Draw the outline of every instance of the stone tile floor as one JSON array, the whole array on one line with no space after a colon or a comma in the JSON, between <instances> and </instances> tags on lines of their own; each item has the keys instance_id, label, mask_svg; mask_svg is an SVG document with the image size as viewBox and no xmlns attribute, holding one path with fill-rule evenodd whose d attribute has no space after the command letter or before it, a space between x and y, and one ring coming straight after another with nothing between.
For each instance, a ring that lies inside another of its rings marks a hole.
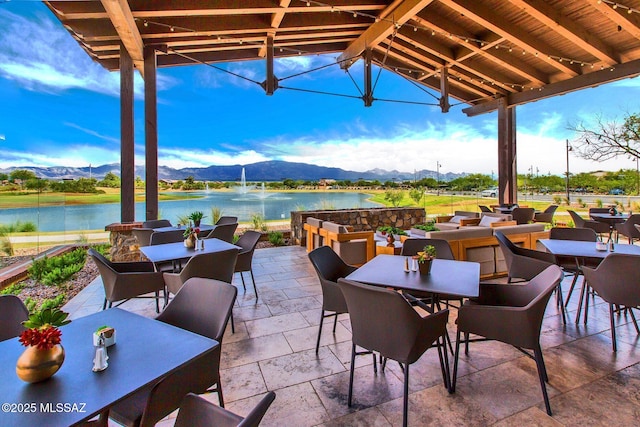
<instances>
[{"instance_id":1,"label":"stone tile floor","mask_svg":"<svg viewBox=\"0 0 640 427\"><path fill-rule=\"evenodd\" d=\"M255 252L253 268L260 298L256 301L251 285L244 293L238 273L233 280L240 292L234 312L236 331L233 335L229 327L223 341L221 374L227 409L245 416L267 390L275 390L277 397L263 421L264 426L389 426L402 425L402 372L396 363L389 364L385 373L373 374L371 355L356 358L354 405L350 408L346 405L350 357L350 323L347 315L340 315L335 335L331 331L332 322L325 325L318 356L315 348L322 297L321 287L304 249L299 247L259 249ZM449 395L442 385L437 352L431 349L411 367L409 417L409 425L493 425L504 426L527 425L553 426L604 425L615 422L621 425L637 425L640 408L640 355L639 340L630 319L621 316L617 318L618 353L612 353L607 305L598 298L590 299L588 324L574 324L578 299L576 293L570 302L568 324L564 325L552 297L543 325L542 344L550 381L548 387L554 417L546 415L534 362L512 347L496 342L471 343L469 357L461 357L456 394ZM64 307L75 318L100 310L104 296L99 278ZM156 312L152 300L137 299L124 303L121 307L152 318ZM455 337L456 311L452 309L449 322L450 336ZM174 413L158 425L173 426ZM217 394L206 397L217 404ZM565 292L570 282L565 279Z\"/></svg>"}]
</instances>

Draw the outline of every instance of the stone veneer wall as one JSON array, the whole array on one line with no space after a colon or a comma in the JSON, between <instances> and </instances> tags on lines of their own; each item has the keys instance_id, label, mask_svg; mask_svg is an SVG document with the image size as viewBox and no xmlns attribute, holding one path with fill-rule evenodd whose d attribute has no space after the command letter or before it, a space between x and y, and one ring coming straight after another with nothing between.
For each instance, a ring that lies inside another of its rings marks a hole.
<instances>
[{"instance_id":1,"label":"stone veneer wall","mask_svg":"<svg viewBox=\"0 0 640 427\"><path fill-rule=\"evenodd\" d=\"M291 236L294 243L304 246L306 243L306 233L302 227L308 217L314 217L325 221L329 221L344 225L352 225L354 231L363 231L374 230L381 226L393 226L407 230L418 224L426 222L426 211L422 208L363 208L359 209L329 210L301 211L291 211Z\"/></svg>"},{"instance_id":2,"label":"stone veneer wall","mask_svg":"<svg viewBox=\"0 0 640 427\"><path fill-rule=\"evenodd\" d=\"M105 227L105 230L110 232L110 241L111 247L110 252L111 260L114 262L140 261L140 255L139 246L135 237L132 233L131 229L142 227L142 222L134 222L130 223L114 223Z\"/></svg>"}]
</instances>

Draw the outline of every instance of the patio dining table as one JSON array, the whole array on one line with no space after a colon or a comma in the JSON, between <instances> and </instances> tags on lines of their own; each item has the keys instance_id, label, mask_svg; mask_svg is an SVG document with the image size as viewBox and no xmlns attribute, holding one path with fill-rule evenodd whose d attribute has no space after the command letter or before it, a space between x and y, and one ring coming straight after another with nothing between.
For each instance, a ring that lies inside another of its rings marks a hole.
<instances>
[{"instance_id":1,"label":"patio dining table","mask_svg":"<svg viewBox=\"0 0 640 427\"><path fill-rule=\"evenodd\" d=\"M418 271L404 272L405 256L378 255L347 276L346 279L355 281L375 286L388 287L409 292L416 291L450 295L465 298L479 297L480 265L474 262L438 259L433 260L430 274L422 274Z\"/></svg>"},{"instance_id":2,"label":"patio dining table","mask_svg":"<svg viewBox=\"0 0 640 427\"><path fill-rule=\"evenodd\" d=\"M0 415L0 426L45 426L50 427L76 425L106 411L113 405L200 357L207 357L219 346L218 342L171 325L116 308L113 308L74 320L69 324L60 328L62 333L62 344L65 350L65 360L59 371L52 377L42 382L30 384L20 380L15 373L16 361L24 349L16 338L0 342L0 394L3 405ZM104 324L116 329L116 344L108 347L108 367L102 372L92 372L94 353L92 333Z\"/></svg>"},{"instance_id":3,"label":"patio dining table","mask_svg":"<svg viewBox=\"0 0 640 427\"><path fill-rule=\"evenodd\" d=\"M607 213L591 213L590 216L593 220L604 223L608 224L610 229L609 234L609 238L610 240L615 229L615 224L622 223L626 221L629 217L629 214L619 213L614 215Z\"/></svg>"},{"instance_id":4,"label":"patio dining table","mask_svg":"<svg viewBox=\"0 0 640 427\"><path fill-rule=\"evenodd\" d=\"M611 253L619 253L640 256L640 246L625 244L615 244L614 248L614 252L611 252L607 249L602 250L597 248L597 243L593 242L551 239L540 239L539 242L551 253L557 256L580 258L604 259ZM583 301L585 298L585 288L584 284L581 293L576 318L576 324L578 323L581 313ZM585 309L584 324L587 320L587 309L585 304Z\"/></svg>"},{"instance_id":5,"label":"patio dining table","mask_svg":"<svg viewBox=\"0 0 640 427\"><path fill-rule=\"evenodd\" d=\"M199 236L207 236L215 227L215 225L207 224L202 224L198 227L200 230ZM170 226L166 227L162 227L154 228L154 232L170 232L176 230L185 230L185 226Z\"/></svg>"},{"instance_id":6,"label":"patio dining table","mask_svg":"<svg viewBox=\"0 0 640 427\"><path fill-rule=\"evenodd\" d=\"M208 253L214 253L232 249L242 250L240 247L216 238L203 239L204 244L204 248L192 249L185 247L183 242L170 243L157 245L140 247L140 250L144 255L148 259L155 264L159 264L169 262L173 262L174 271L179 271L182 266L182 261L187 260L196 255Z\"/></svg>"}]
</instances>

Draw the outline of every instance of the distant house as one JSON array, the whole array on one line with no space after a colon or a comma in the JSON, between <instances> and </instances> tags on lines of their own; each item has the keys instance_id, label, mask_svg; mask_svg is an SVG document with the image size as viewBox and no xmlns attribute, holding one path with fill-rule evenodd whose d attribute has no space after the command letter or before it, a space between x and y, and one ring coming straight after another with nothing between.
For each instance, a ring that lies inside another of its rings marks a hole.
<instances>
[{"instance_id":1,"label":"distant house","mask_svg":"<svg viewBox=\"0 0 640 427\"><path fill-rule=\"evenodd\" d=\"M336 181L335 179L331 179L321 178L318 185L321 189L322 188L326 189L331 188L332 185L336 183Z\"/></svg>"}]
</instances>

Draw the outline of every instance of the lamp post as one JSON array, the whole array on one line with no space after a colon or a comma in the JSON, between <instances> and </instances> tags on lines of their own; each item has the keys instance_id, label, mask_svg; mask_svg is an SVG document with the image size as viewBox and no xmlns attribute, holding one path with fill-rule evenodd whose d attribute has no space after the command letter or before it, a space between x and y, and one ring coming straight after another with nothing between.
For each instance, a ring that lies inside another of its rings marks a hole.
<instances>
[{"instance_id":1,"label":"lamp post","mask_svg":"<svg viewBox=\"0 0 640 427\"><path fill-rule=\"evenodd\" d=\"M567 138L566 140L566 194L567 204L570 205L570 201L569 180L570 173L569 169L569 152L572 151L572 147L569 144L569 142Z\"/></svg>"},{"instance_id":2,"label":"lamp post","mask_svg":"<svg viewBox=\"0 0 640 427\"><path fill-rule=\"evenodd\" d=\"M442 165L437 160L437 185L436 183L437 189L437 196L439 196L439 178L440 174L439 169Z\"/></svg>"}]
</instances>

